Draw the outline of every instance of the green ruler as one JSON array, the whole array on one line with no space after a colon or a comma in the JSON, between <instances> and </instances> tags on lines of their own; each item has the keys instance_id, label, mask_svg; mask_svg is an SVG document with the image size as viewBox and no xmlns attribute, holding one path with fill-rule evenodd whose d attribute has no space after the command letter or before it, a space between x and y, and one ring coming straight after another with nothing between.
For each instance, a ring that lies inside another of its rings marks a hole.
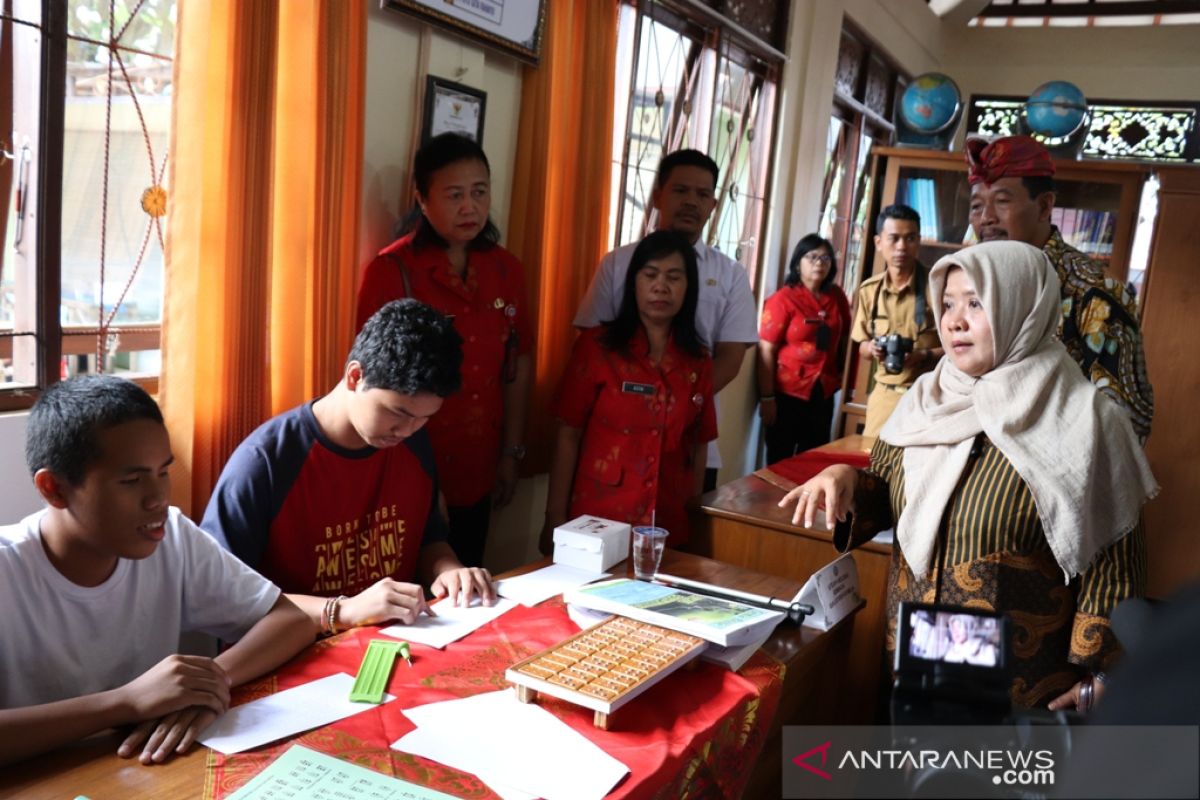
<instances>
[{"instance_id":1,"label":"green ruler","mask_svg":"<svg viewBox=\"0 0 1200 800\"><path fill-rule=\"evenodd\" d=\"M386 685L394 663L403 643L396 641L372 640L369 644L360 666L349 697L351 701L377 704L382 701Z\"/></svg>"}]
</instances>

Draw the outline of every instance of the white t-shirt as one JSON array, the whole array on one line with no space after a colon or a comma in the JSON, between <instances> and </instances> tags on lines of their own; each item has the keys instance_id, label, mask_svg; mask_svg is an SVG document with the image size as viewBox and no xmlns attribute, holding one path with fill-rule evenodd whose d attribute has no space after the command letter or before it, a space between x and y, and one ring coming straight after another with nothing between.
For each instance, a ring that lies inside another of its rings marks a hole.
<instances>
[{"instance_id":1,"label":"white t-shirt","mask_svg":"<svg viewBox=\"0 0 1200 800\"><path fill-rule=\"evenodd\" d=\"M180 632L199 631L230 641L237 640L272 608L281 590L225 550L174 507L169 510L165 537L151 556L140 560L120 559L112 575L98 587L83 587L69 581L49 562L38 529L45 510L30 515L18 524L0 527L0 709L37 705L112 689L129 682L178 649Z\"/></svg>"},{"instance_id":2,"label":"white t-shirt","mask_svg":"<svg viewBox=\"0 0 1200 800\"><path fill-rule=\"evenodd\" d=\"M715 352L715 344L719 342L757 343L758 339L755 302L747 273L744 267L724 254L698 240L695 244L700 282L696 320L697 333L711 352ZM614 319L619 312L627 272L638 242L622 246L603 257L573 322L576 327L589 328ZM707 464L708 468L719 468L721 464L717 441L709 442Z\"/></svg>"}]
</instances>

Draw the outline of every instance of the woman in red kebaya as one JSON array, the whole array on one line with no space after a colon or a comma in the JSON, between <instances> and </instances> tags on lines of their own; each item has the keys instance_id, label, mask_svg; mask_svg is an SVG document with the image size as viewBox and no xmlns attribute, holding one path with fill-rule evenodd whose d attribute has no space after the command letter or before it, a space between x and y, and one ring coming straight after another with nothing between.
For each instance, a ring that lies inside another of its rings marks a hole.
<instances>
[{"instance_id":1,"label":"woman in red kebaya","mask_svg":"<svg viewBox=\"0 0 1200 800\"><path fill-rule=\"evenodd\" d=\"M451 546L465 566L481 566L492 507L500 508L510 501L517 482L517 463L524 455L524 421L529 388L531 343L522 264L498 243L499 232L490 220L490 168L484 151L474 141L456 134L441 134L423 145L415 156L413 170L419 214L407 234L381 251L365 270L357 301L357 328L388 301L413 296L452 318L454 326L463 339L462 389L449 397L427 427L434 450L440 487L448 504Z\"/></svg>"},{"instance_id":2,"label":"woman in red kebaya","mask_svg":"<svg viewBox=\"0 0 1200 800\"><path fill-rule=\"evenodd\" d=\"M712 400L712 363L695 330L695 314L699 291L695 251L687 238L675 232L658 231L647 236L635 249L627 275L619 315L609 323L580 332L553 408L560 422L550 474L546 519L540 542L541 551L549 553L553 528L584 513L638 525L654 521L669 531L668 543L675 546L688 540L686 502L700 493L703 482L705 445L718 434Z\"/></svg>"},{"instance_id":3,"label":"woman in red kebaya","mask_svg":"<svg viewBox=\"0 0 1200 800\"><path fill-rule=\"evenodd\" d=\"M757 377L760 396L760 415L765 427L768 465L830 441L834 394L841 386L850 321L848 299L834 281L838 270L831 243L814 233L800 239L791 257L784 287L766 300L760 321Z\"/></svg>"}]
</instances>

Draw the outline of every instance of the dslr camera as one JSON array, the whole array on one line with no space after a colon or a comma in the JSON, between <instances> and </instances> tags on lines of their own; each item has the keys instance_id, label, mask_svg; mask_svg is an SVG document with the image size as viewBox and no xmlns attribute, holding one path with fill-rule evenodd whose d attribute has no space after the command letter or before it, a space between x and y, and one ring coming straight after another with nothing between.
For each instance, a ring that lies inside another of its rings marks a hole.
<instances>
[{"instance_id":1,"label":"dslr camera","mask_svg":"<svg viewBox=\"0 0 1200 800\"><path fill-rule=\"evenodd\" d=\"M885 371L889 374L898 374L903 370L905 358L914 349L914 340L895 333L887 335L877 336L874 340L875 346L884 351L882 361Z\"/></svg>"}]
</instances>

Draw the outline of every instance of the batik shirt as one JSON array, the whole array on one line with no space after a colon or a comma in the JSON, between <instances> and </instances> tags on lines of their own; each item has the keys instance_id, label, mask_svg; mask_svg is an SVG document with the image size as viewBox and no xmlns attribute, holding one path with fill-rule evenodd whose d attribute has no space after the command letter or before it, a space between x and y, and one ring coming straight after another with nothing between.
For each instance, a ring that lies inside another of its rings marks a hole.
<instances>
[{"instance_id":1,"label":"batik shirt","mask_svg":"<svg viewBox=\"0 0 1200 800\"><path fill-rule=\"evenodd\" d=\"M704 466L693 461L694 449L718 437L713 403L711 358L686 354L671 341L658 365L649 358L649 341L640 325L625 354L607 349L601 342L605 326L583 330L573 349L551 412L565 424L583 430L572 487L569 516L588 514L638 525L654 523L669 530L668 545L675 547L687 541L689 534L686 504L696 490L696 471Z\"/></svg>"},{"instance_id":2,"label":"batik shirt","mask_svg":"<svg viewBox=\"0 0 1200 800\"><path fill-rule=\"evenodd\" d=\"M1103 393L1128 411L1135 431L1143 441L1149 436L1154 408L1153 392L1147 377L1143 344L1134 296L1123 284L1105 276L1103 266L1065 243L1056 226L1043 249L1055 268L1062 286L1062 318L1060 322L1059 337L1088 379Z\"/></svg>"}]
</instances>

